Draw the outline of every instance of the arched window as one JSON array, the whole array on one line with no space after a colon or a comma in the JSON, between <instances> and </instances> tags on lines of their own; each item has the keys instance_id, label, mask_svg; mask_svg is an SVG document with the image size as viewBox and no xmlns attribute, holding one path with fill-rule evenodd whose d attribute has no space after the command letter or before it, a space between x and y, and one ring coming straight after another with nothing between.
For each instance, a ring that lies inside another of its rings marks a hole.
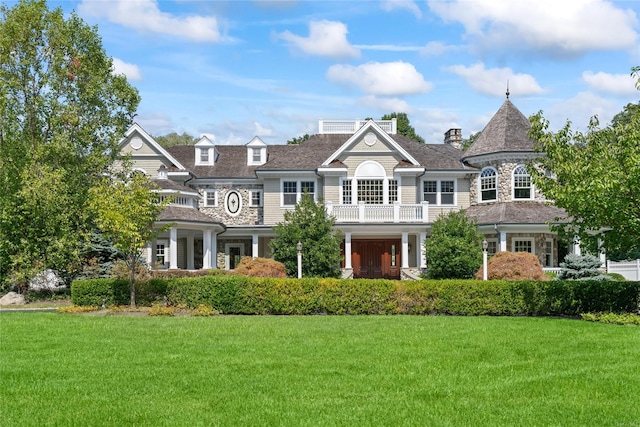
<instances>
[{"instance_id":1,"label":"arched window","mask_svg":"<svg viewBox=\"0 0 640 427\"><path fill-rule=\"evenodd\" d=\"M526 169L525 165L517 165L513 172L512 186L513 190L513 200L528 200L532 198L532 191L531 178Z\"/></svg>"},{"instance_id":2,"label":"arched window","mask_svg":"<svg viewBox=\"0 0 640 427\"><path fill-rule=\"evenodd\" d=\"M489 167L484 169L483 170L480 177L480 185L481 201L497 201L497 171L493 168Z\"/></svg>"}]
</instances>

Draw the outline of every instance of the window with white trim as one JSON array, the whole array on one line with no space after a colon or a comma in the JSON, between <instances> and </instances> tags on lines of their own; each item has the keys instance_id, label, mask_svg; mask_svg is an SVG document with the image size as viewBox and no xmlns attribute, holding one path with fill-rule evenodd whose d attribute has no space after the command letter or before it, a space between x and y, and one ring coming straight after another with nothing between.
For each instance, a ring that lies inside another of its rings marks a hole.
<instances>
[{"instance_id":1,"label":"window with white trim","mask_svg":"<svg viewBox=\"0 0 640 427\"><path fill-rule=\"evenodd\" d=\"M455 180L429 180L423 182L423 200L428 202L431 205L455 205Z\"/></svg>"},{"instance_id":2,"label":"window with white trim","mask_svg":"<svg viewBox=\"0 0 640 427\"><path fill-rule=\"evenodd\" d=\"M351 204L353 203L352 192L352 183L350 179L346 179L342 181L342 203L345 204Z\"/></svg>"},{"instance_id":3,"label":"window with white trim","mask_svg":"<svg viewBox=\"0 0 640 427\"><path fill-rule=\"evenodd\" d=\"M398 201L398 181L395 179L390 179L388 182L388 195L389 203L394 203Z\"/></svg>"},{"instance_id":4,"label":"window with white trim","mask_svg":"<svg viewBox=\"0 0 640 427\"><path fill-rule=\"evenodd\" d=\"M282 206L293 206L301 199L302 195L307 194L315 201L315 181L282 181Z\"/></svg>"},{"instance_id":5,"label":"window with white trim","mask_svg":"<svg viewBox=\"0 0 640 427\"><path fill-rule=\"evenodd\" d=\"M498 175L496 170L490 167L483 169L480 178L480 185L481 201L497 201L497 179Z\"/></svg>"},{"instance_id":6,"label":"window with white trim","mask_svg":"<svg viewBox=\"0 0 640 427\"><path fill-rule=\"evenodd\" d=\"M380 179L360 179L357 181L358 191L358 201L367 204L384 204L384 181Z\"/></svg>"},{"instance_id":7,"label":"window with white trim","mask_svg":"<svg viewBox=\"0 0 640 427\"><path fill-rule=\"evenodd\" d=\"M531 178L524 165L518 165L513 172L512 184L513 192L513 199L518 200L530 200L533 194L532 189Z\"/></svg>"},{"instance_id":8,"label":"window with white trim","mask_svg":"<svg viewBox=\"0 0 640 427\"><path fill-rule=\"evenodd\" d=\"M513 239L512 247L514 252L528 252L534 254L535 250L534 242L532 238L527 238L525 239Z\"/></svg>"},{"instance_id":9,"label":"window with white trim","mask_svg":"<svg viewBox=\"0 0 640 427\"><path fill-rule=\"evenodd\" d=\"M213 190L206 190L205 193L205 206L210 207L214 207L218 205L218 195L217 191Z\"/></svg>"},{"instance_id":10,"label":"window with white trim","mask_svg":"<svg viewBox=\"0 0 640 427\"><path fill-rule=\"evenodd\" d=\"M261 163L261 150L257 148L252 148L252 157L253 163Z\"/></svg>"},{"instance_id":11,"label":"window with white trim","mask_svg":"<svg viewBox=\"0 0 640 427\"><path fill-rule=\"evenodd\" d=\"M258 190L250 190L250 206L253 207L261 207L262 205L262 191Z\"/></svg>"},{"instance_id":12,"label":"window with white trim","mask_svg":"<svg viewBox=\"0 0 640 427\"><path fill-rule=\"evenodd\" d=\"M552 267L554 266L553 259L553 240L551 239L546 239L545 244L545 246L544 267Z\"/></svg>"},{"instance_id":13,"label":"window with white trim","mask_svg":"<svg viewBox=\"0 0 640 427\"><path fill-rule=\"evenodd\" d=\"M498 251L498 243L497 239L486 239L488 245L487 246L487 250L488 256L490 256L495 255Z\"/></svg>"}]
</instances>

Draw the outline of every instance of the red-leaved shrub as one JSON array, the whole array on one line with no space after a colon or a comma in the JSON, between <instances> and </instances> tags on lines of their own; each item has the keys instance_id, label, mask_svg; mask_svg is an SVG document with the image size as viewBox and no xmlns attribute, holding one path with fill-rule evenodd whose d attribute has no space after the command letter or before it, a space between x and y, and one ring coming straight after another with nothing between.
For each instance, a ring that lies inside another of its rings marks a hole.
<instances>
[{"instance_id":1,"label":"red-leaved shrub","mask_svg":"<svg viewBox=\"0 0 640 427\"><path fill-rule=\"evenodd\" d=\"M253 258L249 256L244 256L236 267L234 273L240 275L254 277L285 278L287 277L286 272L286 268L283 263L267 258Z\"/></svg>"},{"instance_id":2,"label":"red-leaved shrub","mask_svg":"<svg viewBox=\"0 0 640 427\"><path fill-rule=\"evenodd\" d=\"M544 274L541 264L536 256L527 252L505 252L497 253L490 258L488 262L487 273L488 279L493 280L549 280L550 278ZM475 276L478 280L483 278L483 267L480 267Z\"/></svg>"}]
</instances>

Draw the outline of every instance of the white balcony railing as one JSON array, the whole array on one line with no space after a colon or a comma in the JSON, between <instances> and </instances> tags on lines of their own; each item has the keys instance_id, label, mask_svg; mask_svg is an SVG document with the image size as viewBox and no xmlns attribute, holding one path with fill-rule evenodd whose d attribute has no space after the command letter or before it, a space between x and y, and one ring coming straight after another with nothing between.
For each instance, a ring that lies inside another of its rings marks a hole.
<instances>
[{"instance_id":1,"label":"white balcony railing","mask_svg":"<svg viewBox=\"0 0 640 427\"><path fill-rule=\"evenodd\" d=\"M424 202L420 204L402 204L398 203L390 204L366 204L362 203L357 205L351 204L334 204L327 201L325 207L329 215L335 217L337 223L424 223L428 222L428 203Z\"/></svg>"},{"instance_id":2,"label":"white balcony railing","mask_svg":"<svg viewBox=\"0 0 640 427\"><path fill-rule=\"evenodd\" d=\"M319 120L319 134L352 134L358 131L367 121L365 120ZM397 134L397 122L395 118L388 120L375 120L376 124L389 134Z\"/></svg>"}]
</instances>

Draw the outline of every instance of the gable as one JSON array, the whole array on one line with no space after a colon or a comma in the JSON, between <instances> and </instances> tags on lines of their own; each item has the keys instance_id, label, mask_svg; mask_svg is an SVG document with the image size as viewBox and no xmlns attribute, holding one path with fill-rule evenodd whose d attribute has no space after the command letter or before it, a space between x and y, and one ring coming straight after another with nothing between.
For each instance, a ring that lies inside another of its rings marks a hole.
<instances>
[{"instance_id":1,"label":"gable","mask_svg":"<svg viewBox=\"0 0 640 427\"><path fill-rule=\"evenodd\" d=\"M162 166L169 168L173 167L181 170L185 170L183 166L163 148L138 124L134 123L127 131L124 138L120 142L121 154L130 156L133 162L133 168L140 170L144 170L147 175L151 177L157 177L158 169Z\"/></svg>"}]
</instances>

